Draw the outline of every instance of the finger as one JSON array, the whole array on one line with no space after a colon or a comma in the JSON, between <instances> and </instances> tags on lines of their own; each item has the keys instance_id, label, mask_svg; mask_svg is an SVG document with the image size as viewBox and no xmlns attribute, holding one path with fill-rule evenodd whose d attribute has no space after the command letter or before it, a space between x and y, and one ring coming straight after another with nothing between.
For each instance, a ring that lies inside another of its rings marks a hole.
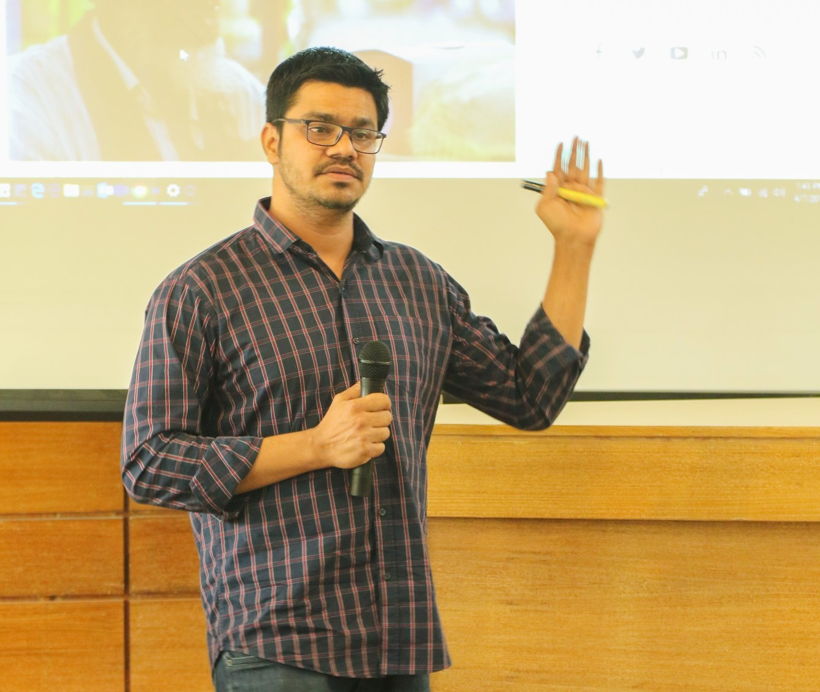
<instances>
[{"instance_id":1,"label":"finger","mask_svg":"<svg viewBox=\"0 0 820 692\"><path fill-rule=\"evenodd\" d=\"M578 179L579 170L577 165L578 161L578 155L579 139L576 135L573 140L568 167L568 177L573 180Z\"/></svg>"},{"instance_id":2,"label":"finger","mask_svg":"<svg viewBox=\"0 0 820 692\"><path fill-rule=\"evenodd\" d=\"M590 151L588 142L583 142L583 152L584 156L582 177L581 182L587 185L589 180L590 162Z\"/></svg>"},{"instance_id":3,"label":"finger","mask_svg":"<svg viewBox=\"0 0 820 692\"><path fill-rule=\"evenodd\" d=\"M367 435L367 439L369 443L382 443L386 441L390 436L390 429L386 428L374 428L369 431Z\"/></svg>"},{"instance_id":4,"label":"finger","mask_svg":"<svg viewBox=\"0 0 820 692\"><path fill-rule=\"evenodd\" d=\"M388 396L382 393L371 393L361 399L363 410L368 412L389 411L391 407L391 402Z\"/></svg>"},{"instance_id":5,"label":"finger","mask_svg":"<svg viewBox=\"0 0 820 692\"><path fill-rule=\"evenodd\" d=\"M366 414L367 418L364 420L368 426L374 428L383 428L385 429L389 427L393 420L392 414L388 411L378 411L376 412L370 412Z\"/></svg>"},{"instance_id":6,"label":"finger","mask_svg":"<svg viewBox=\"0 0 820 692\"><path fill-rule=\"evenodd\" d=\"M599 159L597 167L597 176L593 188L596 194L597 195L602 197L604 193L604 181L605 183L603 168L603 161Z\"/></svg>"},{"instance_id":7,"label":"finger","mask_svg":"<svg viewBox=\"0 0 820 692\"><path fill-rule=\"evenodd\" d=\"M558 144L556 149L555 160L553 166L553 172L555 176L559 176L559 182L563 175L563 144L562 142Z\"/></svg>"}]
</instances>

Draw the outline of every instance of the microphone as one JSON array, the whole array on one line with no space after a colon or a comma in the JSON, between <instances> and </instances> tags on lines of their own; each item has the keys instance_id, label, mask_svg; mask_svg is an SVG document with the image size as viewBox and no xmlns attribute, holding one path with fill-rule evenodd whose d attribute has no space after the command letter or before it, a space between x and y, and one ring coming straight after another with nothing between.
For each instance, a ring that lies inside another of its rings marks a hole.
<instances>
[{"instance_id":1,"label":"microphone","mask_svg":"<svg viewBox=\"0 0 820 692\"><path fill-rule=\"evenodd\" d=\"M391 364L390 354L385 344L380 341L376 340L365 344L359 354L359 367L361 379L361 397L366 396L371 393L383 393L387 374ZM372 460L351 470L351 494L356 497L366 497L370 495L372 488Z\"/></svg>"}]
</instances>

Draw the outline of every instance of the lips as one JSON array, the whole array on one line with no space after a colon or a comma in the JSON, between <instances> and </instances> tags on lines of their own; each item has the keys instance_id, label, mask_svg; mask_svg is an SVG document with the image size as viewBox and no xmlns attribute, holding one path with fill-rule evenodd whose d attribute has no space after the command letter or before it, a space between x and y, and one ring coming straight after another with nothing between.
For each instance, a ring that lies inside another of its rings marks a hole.
<instances>
[{"instance_id":1,"label":"lips","mask_svg":"<svg viewBox=\"0 0 820 692\"><path fill-rule=\"evenodd\" d=\"M342 175L354 178L361 181L362 176L360 172L352 168L337 166L330 166L320 171L320 175L329 174L335 174Z\"/></svg>"}]
</instances>

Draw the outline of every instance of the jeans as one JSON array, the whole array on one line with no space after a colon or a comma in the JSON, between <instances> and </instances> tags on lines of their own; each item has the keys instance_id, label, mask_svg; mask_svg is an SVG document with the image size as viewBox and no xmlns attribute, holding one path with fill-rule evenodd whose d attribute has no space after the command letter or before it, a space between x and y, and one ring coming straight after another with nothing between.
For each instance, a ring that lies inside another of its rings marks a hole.
<instances>
[{"instance_id":1,"label":"jeans","mask_svg":"<svg viewBox=\"0 0 820 692\"><path fill-rule=\"evenodd\" d=\"M214 669L213 678L217 692L429 692L429 674L389 676L381 678L363 679L337 677L284 665L238 652L224 651L220 656Z\"/></svg>"}]
</instances>

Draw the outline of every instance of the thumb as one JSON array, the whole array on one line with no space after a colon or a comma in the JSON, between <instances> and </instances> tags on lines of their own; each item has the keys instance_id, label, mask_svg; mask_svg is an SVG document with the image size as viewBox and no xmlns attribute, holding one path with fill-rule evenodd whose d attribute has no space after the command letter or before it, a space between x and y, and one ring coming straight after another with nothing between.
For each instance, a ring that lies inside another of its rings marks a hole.
<instances>
[{"instance_id":1,"label":"thumb","mask_svg":"<svg viewBox=\"0 0 820 692\"><path fill-rule=\"evenodd\" d=\"M335 397L341 400L348 400L358 398L361 396L361 386L360 382L356 382L350 387L338 393Z\"/></svg>"},{"instance_id":2,"label":"thumb","mask_svg":"<svg viewBox=\"0 0 820 692\"><path fill-rule=\"evenodd\" d=\"M552 171L548 171L546 178L546 183L542 193L543 197L547 199L553 199L558 196L558 191L559 185L557 176Z\"/></svg>"}]
</instances>

